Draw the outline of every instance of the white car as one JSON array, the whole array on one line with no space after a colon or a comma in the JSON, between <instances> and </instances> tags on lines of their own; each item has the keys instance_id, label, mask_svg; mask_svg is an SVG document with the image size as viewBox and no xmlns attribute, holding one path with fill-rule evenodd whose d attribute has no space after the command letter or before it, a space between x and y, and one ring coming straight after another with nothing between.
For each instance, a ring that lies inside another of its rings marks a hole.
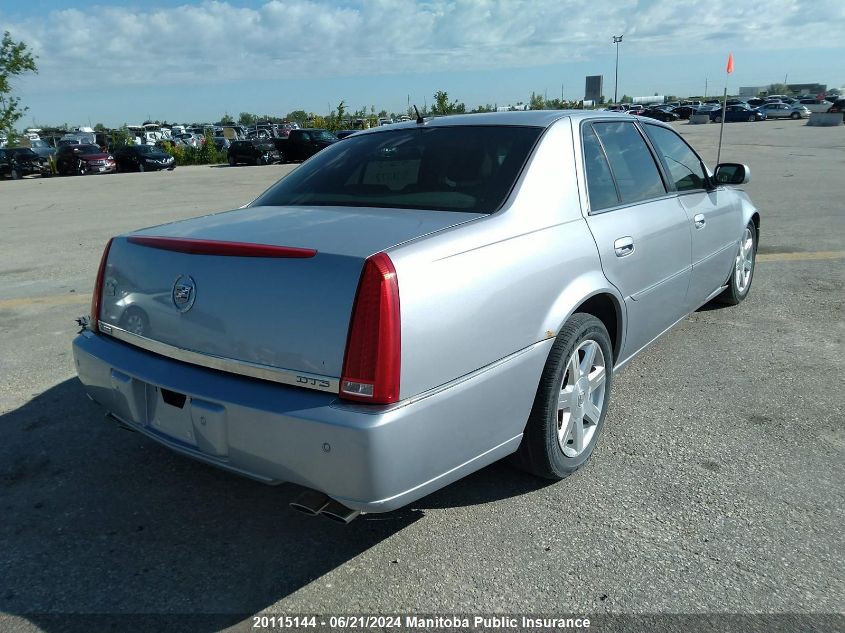
<instances>
[{"instance_id":1,"label":"white car","mask_svg":"<svg viewBox=\"0 0 845 633\"><path fill-rule=\"evenodd\" d=\"M772 119L790 118L795 120L804 118L808 118L811 112L804 105L797 103L792 105L784 103L768 103L757 108L765 114L767 118Z\"/></svg>"}]
</instances>

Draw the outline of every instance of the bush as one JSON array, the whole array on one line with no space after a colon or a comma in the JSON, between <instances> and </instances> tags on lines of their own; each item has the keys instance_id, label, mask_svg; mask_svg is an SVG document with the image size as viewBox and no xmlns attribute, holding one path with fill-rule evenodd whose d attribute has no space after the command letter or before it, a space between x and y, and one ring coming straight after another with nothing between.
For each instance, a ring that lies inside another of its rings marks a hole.
<instances>
[{"instance_id":1,"label":"bush","mask_svg":"<svg viewBox=\"0 0 845 633\"><path fill-rule=\"evenodd\" d=\"M174 157L177 165L181 166L192 165L203 165L223 163L227 161L227 154L225 150L221 151L216 148L213 135L210 130L206 130L205 135L205 143L201 146L197 148L169 142L166 141L161 144L162 150Z\"/></svg>"}]
</instances>

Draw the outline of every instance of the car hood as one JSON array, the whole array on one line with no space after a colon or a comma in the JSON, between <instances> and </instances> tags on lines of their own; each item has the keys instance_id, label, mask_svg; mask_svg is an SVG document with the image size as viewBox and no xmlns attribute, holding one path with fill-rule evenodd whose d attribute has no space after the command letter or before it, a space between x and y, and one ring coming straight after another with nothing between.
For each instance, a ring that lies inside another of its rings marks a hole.
<instances>
[{"instance_id":1,"label":"car hood","mask_svg":"<svg viewBox=\"0 0 845 633\"><path fill-rule=\"evenodd\" d=\"M86 161L95 160L100 160L109 158L110 154L106 153L96 153L92 154L78 154L77 157L81 159Z\"/></svg>"}]
</instances>

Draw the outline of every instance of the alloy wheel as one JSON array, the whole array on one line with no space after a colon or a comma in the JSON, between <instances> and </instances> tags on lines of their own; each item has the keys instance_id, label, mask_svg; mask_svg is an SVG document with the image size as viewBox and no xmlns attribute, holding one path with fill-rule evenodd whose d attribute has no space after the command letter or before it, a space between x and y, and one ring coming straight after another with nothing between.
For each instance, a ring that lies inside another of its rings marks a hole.
<instances>
[{"instance_id":1,"label":"alloy wheel","mask_svg":"<svg viewBox=\"0 0 845 633\"><path fill-rule=\"evenodd\" d=\"M739 248L735 263L735 281L736 287L740 294L744 294L747 290L750 283L754 265L754 242L750 227L746 227Z\"/></svg>"},{"instance_id":2,"label":"alloy wheel","mask_svg":"<svg viewBox=\"0 0 845 633\"><path fill-rule=\"evenodd\" d=\"M601 418L605 398L606 376L605 358L600 346L596 341L587 338L574 351L567 362L558 399L558 442L561 449L568 458L576 457L589 447Z\"/></svg>"}]
</instances>

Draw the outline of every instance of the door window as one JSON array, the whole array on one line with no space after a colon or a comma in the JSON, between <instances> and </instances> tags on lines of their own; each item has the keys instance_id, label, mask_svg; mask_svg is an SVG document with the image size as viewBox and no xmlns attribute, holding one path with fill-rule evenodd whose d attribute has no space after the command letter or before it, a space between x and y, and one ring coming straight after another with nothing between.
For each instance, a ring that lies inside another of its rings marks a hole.
<instances>
[{"instance_id":1,"label":"door window","mask_svg":"<svg viewBox=\"0 0 845 633\"><path fill-rule=\"evenodd\" d=\"M644 127L675 187L679 192L702 189L706 187L707 176L701 161L695 152L672 130L654 125L645 125Z\"/></svg>"},{"instance_id":2,"label":"door window","mask_svg":"<svg viewBox=\"0 0 845 633\"><path fill-rule=\"evenodd\" d=\"M622 203L630 204L665 195L666 191L656 163L645 141L633 123L627 122L597 122L593 127L604 148Z\"/></svg>"},{"instance_id":3,"label":"door window","mask_svg":"<svg viewBox=\"0 0 845 633\"><path fill-rule=\"evenodd\" d=\"M591 126L585 126L583 138L584 157L587 185L591 212L618 205L619 199L615 183L603 150Z\"/></svg>"}]
</instances>

